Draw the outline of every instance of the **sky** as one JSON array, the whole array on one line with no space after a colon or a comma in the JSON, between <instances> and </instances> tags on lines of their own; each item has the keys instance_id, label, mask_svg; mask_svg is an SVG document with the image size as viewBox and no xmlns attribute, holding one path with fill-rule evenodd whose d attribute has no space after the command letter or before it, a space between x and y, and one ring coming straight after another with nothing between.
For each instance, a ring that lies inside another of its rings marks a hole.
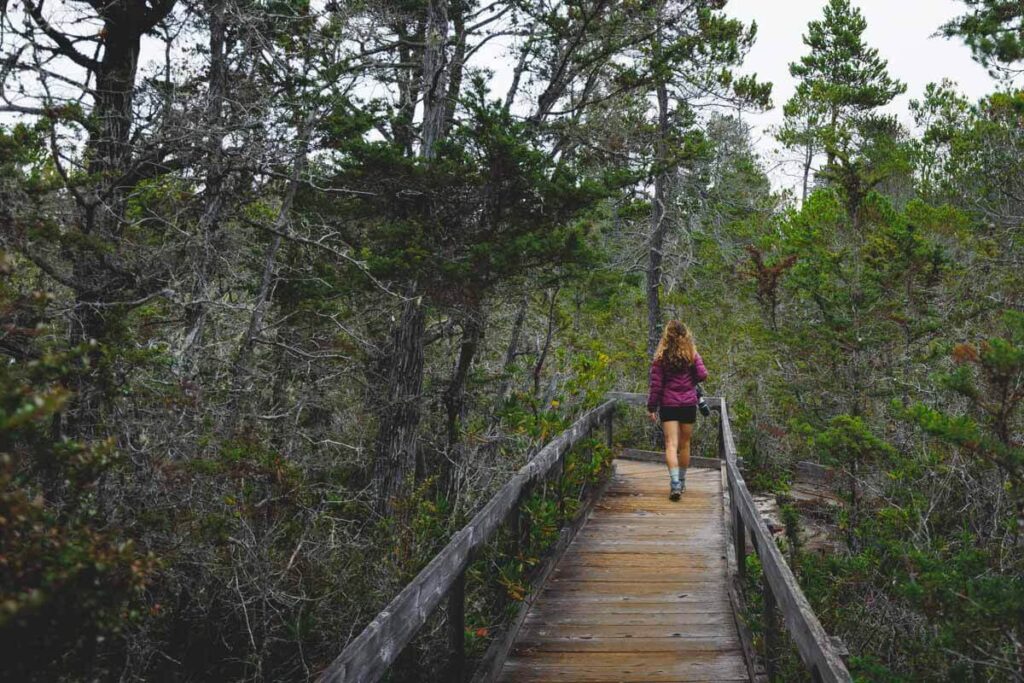
<instances>
[{"instance_id":1,"label":"sky","mask_svg":"<svg viewBox=\"0 0 1024 683\"><path fill-rule=\"evenodd\" d=\"M953 0L853 0L868 21L864 41L889 62L890 74L907 83L908 92L893 102L889 109L908 125L913 124L907 107L911 99L920 99L927 84L949 78L957 82L961 91L972 101L995 90L999 85L972 58L968 48L960 41L934 36L937 29L948 20L963 13L964 4ZM788 64L797 60L808 51L802 41L808 22L822 17L827 0L730 0L724 9L727 13L747 22L756 21L758 28L758 41L748 56L745 71L756 73L764 80L773 82L773 110L763 114L743 113L744 120L753 126L758 150L772 168L772 180L777 187L796 187L799 170L799 163L777 165L781 160L775 152L778 146L771 137L770 128L782 122L781 107L793 93L796 85L788 72Z\"/></svg>"}]
</instances>

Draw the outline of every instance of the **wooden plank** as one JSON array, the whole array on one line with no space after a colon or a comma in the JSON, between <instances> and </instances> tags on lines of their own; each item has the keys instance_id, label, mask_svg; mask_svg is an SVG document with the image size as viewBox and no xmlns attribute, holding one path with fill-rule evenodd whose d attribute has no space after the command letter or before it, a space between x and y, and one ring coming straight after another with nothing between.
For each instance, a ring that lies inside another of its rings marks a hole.
<instances>
[{"instance_id":1,"label":"wooden plank","mask_svg":"<svg viewBox=\"0 0 1024 683\"><path fill-rule=\"evenodd\" d=\"M449 661L447 679L453 683L461 683L465 674L465 569L459 574L449 593L448 626Z\"/></svg>"},{"instance_id":2,"label":"wooden plank","mask_svg":"<svg viewBox=\"0 0 1024 683\"><path fill-rule=\"evenodd\" d=\"M632 567L639 569L663 569L665 565L663 559L644 553L618 553L612 554L606 553L575 552L567 553L559 564L561 569L582 569L607 570L614 567L620 563L627 563ZM672 566L679 571L690 571L699 572L718 566L719 559L710 555L694 556L681 556Z\"/></svg>"},{"instance_id":3,"label":"wooden plank","mask_svg":"<svg viewBox=\"0 0 1024 683\"><path fill-rule=\"evenodd\" d=\"M690 566L682 568L673 563L669 566L651 567L637 567L631 566L625 569L618 567L589 567L577 565L562 565L553 575L555 579L596 582L611 582L618 581L647 582L673 580L677 579L682 581L710 583L726 580L728 573L720 566L696 568Z\"/></svg>"},{"instance_id":4,"label":"wooden plank","mask_svg":"<svg viewBox=\"0 0 1024 683\"><path fill-rule=\"evenodd\" d=\"M673 652L682 658L691 657L698 653L711 653L715 652L734 653L739 650L739 642L734 635L731 639L722 634L708 633L703 636L659 636L650 637L637 634L626 636L596 636L585 634L578 637L572 637L561 633L556 637L534 638L531 633L525 633L516 643L513 654L519 657L545 653L566 652L608 653L613 652L640 653Z\"/></svg>"},{"instance_id":5,"label":"wooden plank","mask_svg":"<svg viewBox=\"0 0 1024 683\"><path fill-rule=\"evenodd\" d=\"M706 681L739 681L746 680L742 662L732 652L695 652L684 658L673 652L608 653L586 652L554 652L511 660L499 680L520 683L544 681L603 683L644 681L649 682Z\"/></svg>"},{"instance_id":6,"label":"wooden plank","mask_svg":"<svg viewBox=\"0 0 1024 683\"><path fill-rule=\"evenodd\" d=\"M727 478L726 466L723 460L720 473L724 499L723 504L723 521L726 525L726 548L727 570L729 577L727 584L729 598L733 609L732 615L739 638L749 677L749 683L768 683L767 678L759 666L753 642L753 636L751 630L742 617L744 606L740 594L739 574L736 551L730 539L734 537L732 525L733 521L733 511Z\"/></svg>"},{"instance_id":7,"label":"wooden plank","mask_svg":"<svg viewBox=\"0 0 1024 683\"><path fill-rule=\"evenodd\" d=\"M558 610L570 614L593 614L599 612L605 614L648 614L653 613L678 614L729 613L732 608L728 600L721 598L702 599L698 596L683 600L677 600L667 603L662 601L646 599L622 599L612 596L596 596L593 600L583 601L572 598L547 597L542 604L545 610Z\"/></svg>"},{"instance_id":8,"label":"wooden plank","mask_svg":"<svg viewBox=\"0 0 1024 683\"><path fill-rule=\"evenodd\" d=\"M725 601L727 597L722 586L714 583L704 583L662 582L647 584L632 584L628 582L590 582L586 583L574 582L572 586L561 585L544 589L541 598L554 597L571 598L583 601L598 599L602 596L613 596L625 601L642 599L649 602L663 600L668 603L687 600L693 600L700 596L710 599L720 599Z\"/></svg>"},{"instance_id":9,"label":"wooden plank","mask_svg":"<svg viewBox=\"0 0 1024 683\"><path fill-rule=\"evenodd\" d=\"M615 624L555 624L531 623L523 628L520 640L533 641L547 641L551 639L568 639L572 640L609 638L620 639L642 638L669 639L693 639L706 640L710 637L720 644L728 644L730 648L739 646L738 638L731 624L702 624L684 623L629 625ZM711 649L723 649L721 646ZM687 628L697 626L700 628Z\"/></svg>"},{"instance_id":10,"label":"wooden plank","mask_svg":"<svg viewBox=\"0 0 1024 683\"><path fill-rule=\"evenodd\" d=\"M617 456L622 459L663 464L665 463L665 452L626 448ZM695 468L718 469L720 463L717 458L708 458L696 456L691 456L689 468Z\"/></svg>"},{"instance_id":11,"label":"wooden plank","mask_svg":"<svg viewBox=\"0 0 1024 683\"><path fill-rule=\"evenodd\" d=\"M609 613L602 610L546 610L543 605L537 605L526 620L524 625L557 625L592 626L607 625L621 627L636 625L687 625L728 626L733 621L730 615L718 612L705 612L666 613L653 609L646 611L623 614L619 613Z\"/></svg>"},{"instance_id":12,"label":"wooden plank","mask_svg":"<svg viewBox=\"0 0 1024 683\"><path fill-rule=\"evenodd\" d=\"M727 594L721 507L721 470L701 472L699 480L692 469L686 498L676 503L667 500L667 479L663 466L640 462L616 460L616 472L608 491L558 566L529 614L500 680L617 681L746 680L746 669Z\"/></svg>"}]
</instances>

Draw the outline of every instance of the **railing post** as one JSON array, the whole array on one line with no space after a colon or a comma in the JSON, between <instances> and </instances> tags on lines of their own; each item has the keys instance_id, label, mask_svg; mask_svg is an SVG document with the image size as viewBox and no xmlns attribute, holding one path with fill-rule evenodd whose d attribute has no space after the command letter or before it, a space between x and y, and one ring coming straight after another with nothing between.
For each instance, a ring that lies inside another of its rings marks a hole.
<instances>
[{"instance_id":1,"label":"railing post","mask_svg":"<svg viewBox=\"0 0 1024 683\"><path fill-rule=\"evenodd\" d=\"M745 531L744 522L737 503L737 494L734 488L730 496L730 506L732 515L733 527L733 539L738 573L741 587L743 586L746 574L746 554Z\"/></svg>"},{"instance_id":2,"label":"railing post","mask_svg":"<svg viewBox=\"0 0 1024 683\"><path fill-rule=\"evenodd\" d=\"M719 411L718 437L718 456L720 460L725 460L726 457L725 452L724 416L725 407L721 407Z\"/></svg>"},{"instance_id":3,"label":"railing post","mask_svg":"<svg viewBox=\"0 0 1024 683\"><path fill-rule=\"evenodd\" d=\"M453 683L459 683L463 680L465 669L465 569L459 573L449 592L448 599L448 627L449 663L447 680Z\"/></svg>"},{"instance_id":4,"label":"railing post","mask_svg":"<svg viewBox=\"0 0 1024 683\"><path fill-rule=\"evenodd\" d=\"M778 638L776 618L776 601L766 574L762 575L763 608L766 673L770 681L775 679L776 668L774 659L777 651L776 645Z\"/></svg>"},{"instance_id":5,"label":"railing post","mask_svg":"<svg viewBox=\"0 0 1024 683\"><path fill-rule=\"evenodd\" d=\"M612 405L607 412L605 419L605 433L606 445L610 450L612 448L613 440L613 421L615 409L615 405Z\"/></svg>"},{"instance_id":6,"label":"railing post","mask_svg":"<svg viewBox=\"0 0 1024 683\"><path fill-rule=\"evenodd\" d=\"M555 485L557 489L557 494L558 504L557 511L559 528L564 522L564 499L565 467L568 449L558 457L557 472L557 476L555 480Z\"/></svg>"}]
</instances>

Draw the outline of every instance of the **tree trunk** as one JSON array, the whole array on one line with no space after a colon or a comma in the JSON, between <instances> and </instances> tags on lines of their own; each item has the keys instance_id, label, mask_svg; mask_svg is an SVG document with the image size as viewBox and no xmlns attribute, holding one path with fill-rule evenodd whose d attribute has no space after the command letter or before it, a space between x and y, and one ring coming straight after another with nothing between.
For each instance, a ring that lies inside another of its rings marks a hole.
<instances>
[{"instance_id":1,"label":"tree trunk","mask_svg":"<svg viewBox=\"0 0 1024 683\"><path fill-rule=\"evenodd\" d=\"M651 211L651 224L646 283L648 338L647 348L648 358L652 357L659 341L662 322L660 295L664 244L668 226L665 216L665 208L669 170L666 166L669 129L668 102L667 86L663 83L659 83L657 89L659 132L655 158L656 172L654 183L654 194Z\"/></svg>"},{"instance_id":2,"label":"tree trunk","mask_svg":"<svg viewBox=\"0 0 1024 683\"><path fill-rule=\"evenodd\" d=\"M178 359L186 375L194 372L193 353L201 346L212 289L214 242L226 201L224 156L223 151L224 128L222 119L227 82L226 45L227 24L223 2L212 2L208 8L210 31L209 41L210 61L208 96L204 124L209 132L207 147L208 163L205 184L205 202L198 224L200 247L197 257L191 300L185 307L186 333Z\"/></svg>"},{"instance_id":3,"label":"tree trunk","mask_svg":"<svg viewBox=\"0 0 1024 683\"><path fill-rule=\"evenodd\" d=\"M378 361L378 374L383 380L384 388L379 408L379 429L376 441L373 477L376 511L383 516L394 512L396 502L405 496L410 473L417 463L417 433L421 416L420 407L424 368L424 350L425 312L417 283L411 280L405 287L406 300L398 322L393 326L387 351ZM444 137L447 90L446 44L448 32L448 0L430 0L427 10L421 80L423 96L423 112L420 157L428 161L434 158L437 145Z\"/></svg>"},{"instance_id":4,"label":"tree trunk","mask_svg":"<svg viewBox=\"0 0 1024 683\"><path fill-rule=\"evenodd\" d=\"M456 110L463 79L466 49L466 29L464 13L464 4L456 1L452 13L452 22L456 40L454 52L450 68L450 74L446 97L443 129L442 135L447 136L454 124Z\"/></svg>"},{"instance_id":5,"label":"tree trunk","mask_svg":"<svg viewBox=\"0 0 1024 683\"><path fill-rule=\"evenodd\" d=\"M96 123L85 147L88 173L99 181L77 206L77 231L90 238L68 248L76 285L74 314L69 330L70 347L84 347L83 361L76 378L75 401L68 413L65 433L72 437L88 438L102 422L108 399L111 380L102 352L111 330L117 327L115 319L124 314L119 308L103 304L123 298L126 292L132 292L138 284L134 275L116 266L117 249L123 228L125 188L120 185L131 164L134 90L142 29L141 22L143 15L122 3L114 3L101 10L105 33L103 55L94 65L96 84L91 119Z\"/></svg>"},{"instance_id":6,"label":"tree trunk","mask_svg":"<svg viewBox=\"0 0 1024 683\"><path fill-rule=\"evenodd\" d=\"M446 45L448 30L448 9L447 0L430 0L428 5L423 64L423 112L421 157L429 160L435 157L437 144L443 137L446 125L446 102L448 97L447 82Z\"/></svg>"},{"instance_id":7,"label":"tree trunk","mask_svg":"<svg viewBox=\"0 0 1024 683\"><path fill-rule=\"evenodd\" d=\"M529 305L529 295L524 292L517 306L512 328L502 367L502 377L491 412L490 425L495 426L500 420L498 414L512 390L513 378L512 374L514 362L519 354L518 350Z\"/></svg>"},{"instance_id":8,"label":"tree trunk","mask_svg":"<svg viewBox=\"0 0 1024 683\"><path fill-rule=\"evenodd\" d=\"M263 270L258 293L251 312L248 326L236 353L231 375L231 386L224 431L229 436L236 432L245 403L242 399L250 394L245 385L251 375L254 349L261 331L269 301L276 268L276 256L282 240L282 234L286 232L290 223L292 206L308 160L309 142L309 133L316 115L315 110L311 110L298 128L298 149L286 190L274 224L273 234L265 252Z\"/></svg>"},{"instance_id":9,"label":"tree trunk","mask_svg":"<svg viewBox=\"0 0 1024 683\"><path fill-rule=\"evenodd\" d=\"M459 467L464 458L464 450L461 437L461 424L465 416L466 385L471 367L483 339L485 330L485 320L482 306L473 306L464 316L462 327L462 339L455 369L444 395L444 401L447 418L446 424L448 461L445 466L447 470L445 477L449 490L453 491L457 482Z\"/></svg>"},{"instance_id":10,"label":"tree trunk","mask_svg":"<svg viewBox=\"0 0 1024 683\"><path fill-rule=\"evenodd\" d=\"M554 336L556 324L556 313L557 297L561 288L557 287L550 294L547 329L542 347L538 350L537 359L533 371L533 394L535 398L539 398L540 380L545 362Z\"/></svg>"},{"instance_id":11,"label":"tree trunk","mask_svg":"<svg viewBox=\"0 0 1024 683\"><path fill-rule=\"evenodd\" d=\"M809 175L813 159L813 147L812 142L808 141L805 148L805 157L803 167L802 190L802 199L801 204L805 203L808 195Z\"/></svg>"},{"instance_id":12,"label":"tree trunk","mask_svg":"<svg viewBox=\"0 0 1024 683\"><path fill-rule=\"evenodd\" d=\"M405 303L398 323L392 330L390 341L384 353L377 361L379 378L383 385L384 399L379 407L379 428L375 451L373 479L377 512L382 515L392 515L396 502L405 497L410 472L415 468L417 432L420 419L421 392L424 369L424 351L425 311L419 298L410 296ZM416 290L413 284L406 294L411 294Z\"/></svg>"}]
</instances>

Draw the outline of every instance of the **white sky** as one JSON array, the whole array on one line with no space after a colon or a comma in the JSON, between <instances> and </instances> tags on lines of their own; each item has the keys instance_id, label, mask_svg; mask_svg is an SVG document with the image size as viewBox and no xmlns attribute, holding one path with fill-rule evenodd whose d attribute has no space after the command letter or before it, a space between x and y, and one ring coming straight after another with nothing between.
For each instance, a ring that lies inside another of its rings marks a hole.
<instances>
[{"instance_id":1,"label":"white sky","mask_svg":"<svg viewBox=\"0 0 1024 683\"><path fill-rule=\"evenodd\" d=\"M878 49L882 57L888 60L890 74L908 84L907 93L894 102L889 109L908 125L912 124L907 105L911 99L920 99L926 85L947 77L957 82L960 88L972 101L997 89L998 85L973 58L961 41L934 36L937 29L949 19L964 13L964 5L954 0L854 0L854 5L859 6L868 23L864 36L867 44ZM773 96L774 110L764 114L744 114L744 119L755 127L758 148L768 163L779 161L773 151L778 147L768 130L782 121L781 107L793 93L795 86L787 67L808 51L802 41L808 22L822 17L827 0L730 0L724 9L727 13L748 22L757 21L758 40L748 57L746 70L774 83ZM773 181L779 187L795 187L797 183L798 165L773 170Z\"/></svg>"}]
</instances>

